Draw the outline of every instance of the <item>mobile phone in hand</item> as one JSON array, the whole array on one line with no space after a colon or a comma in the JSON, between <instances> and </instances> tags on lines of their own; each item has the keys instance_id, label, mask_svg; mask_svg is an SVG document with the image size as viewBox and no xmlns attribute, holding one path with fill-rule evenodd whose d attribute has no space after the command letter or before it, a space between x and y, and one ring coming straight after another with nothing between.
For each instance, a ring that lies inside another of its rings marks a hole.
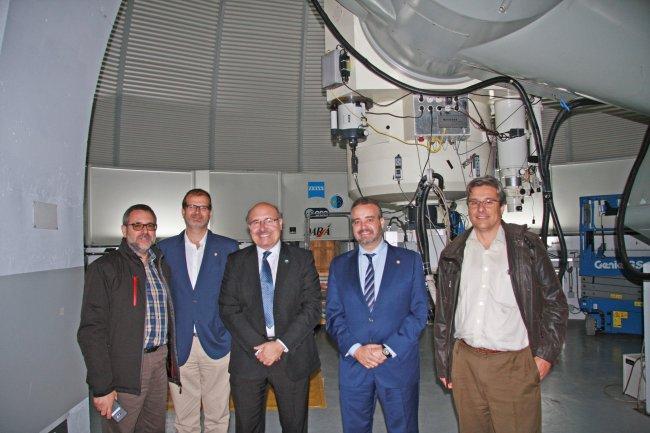
<instances>
[{"instance_id":1,"label":"mobile phone in hand","mask_svg":"<svg viewBox=\"0 0 650 433\"><path fill-rule=\"evenodd\" d=\"M121 406L117 400L114 400L114 402L112 408L111 417L116 421L114 422L119 422L127 415L127 411Z\"/></svg>"}]
</instances>

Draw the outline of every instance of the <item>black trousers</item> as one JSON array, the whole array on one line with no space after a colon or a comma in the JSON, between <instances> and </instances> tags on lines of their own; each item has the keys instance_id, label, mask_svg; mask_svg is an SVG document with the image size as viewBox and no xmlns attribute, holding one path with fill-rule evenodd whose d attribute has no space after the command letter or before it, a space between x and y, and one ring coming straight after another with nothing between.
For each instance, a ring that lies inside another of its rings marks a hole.
<instances>
[{"instance_id":1,"label":"black trousers","mask_svg":"<svg viewBox=\"0 0 650 433\"><path fill-rule=\"evenodd\" d=\"M269 373L266 377L253 379L234 375L230 375L231 391L235 407L236 433L265 433L265 421L267 390L269 385L273 386L278 406L279 418L283 433L307 433L308 397L309 377L295 381L291 380L282 368L268 368Z\"/></svg>"}]
</instances>

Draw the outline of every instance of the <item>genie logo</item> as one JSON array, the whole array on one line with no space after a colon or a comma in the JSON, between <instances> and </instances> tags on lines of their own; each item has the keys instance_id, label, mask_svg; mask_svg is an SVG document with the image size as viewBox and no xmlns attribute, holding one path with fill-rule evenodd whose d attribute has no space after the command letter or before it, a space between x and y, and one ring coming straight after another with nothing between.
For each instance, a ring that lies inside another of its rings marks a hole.
<instances>
[{"instance_id":1,"label":"genie logo","mask_svg":"<svg viewBox=\"0 0 650 433\"><path fill-rule=\"evenodd\" d=\"M613 259L608 260L597 260L593 263L595 268L601 270L613 270L622 269L622 264L617 261ZM635 268L641 270L643 266L644 262L641 260L630 260L630 264Z\"/></svg>"},{"instance_id":2,"label":"genie logo","mask_svg":"<svg viewBox=\"0 0 650 433\"><path fill-rule=\"evenodd\" d=\"M311 198L325 198L325 181L308 181L307 186L307 195L308 199Z\"/></svg>"}]
</instances>

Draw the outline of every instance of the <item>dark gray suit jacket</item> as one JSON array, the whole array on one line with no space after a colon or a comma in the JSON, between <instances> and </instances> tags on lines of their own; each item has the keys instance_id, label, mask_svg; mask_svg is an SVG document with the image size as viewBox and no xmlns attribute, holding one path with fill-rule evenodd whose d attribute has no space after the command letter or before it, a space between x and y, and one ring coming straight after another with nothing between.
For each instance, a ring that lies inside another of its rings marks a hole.
<instances>
[{"instance_id":1,"label":"dark gray suit jacket","mask_svg":"<svg viewBox=\"0 0 650 433\"><path fill-rule=\"evenodd\" d=\"M311 252L283 243L281 247L276 278L274 300L275 335L287 346L288 350L277 363L267 368L254 357L254 347L266 341L266 331L263 310L257 253L255 244L233 253L228 258L222 282L219 304L221 318L232 336L231 358L229 368L230 374L249 378L261 378L267 376L269 368L282 368L292 380L304 379L320 367L320 363L314 339L314 329L321 319L321 299L319 279Z\"/></svg>"}]
</instances>

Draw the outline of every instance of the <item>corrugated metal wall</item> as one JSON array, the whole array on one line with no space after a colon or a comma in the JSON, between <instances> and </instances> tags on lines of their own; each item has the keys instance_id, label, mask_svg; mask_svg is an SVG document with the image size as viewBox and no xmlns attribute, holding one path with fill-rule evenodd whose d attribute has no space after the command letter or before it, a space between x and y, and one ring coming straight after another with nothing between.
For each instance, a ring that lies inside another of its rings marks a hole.
<instances>
[{"instance_id":1,"label":"corrugated metal wall","mask_svg":"<svg viewBox=\"0 0 650 433\"><path fill-rule=\"evenodd\" d=\"M629 158L635 158L639 151L647 125L604 113L592 112L581 114L577 113L563 123L557 133L552 153L551 164L559 164ZM555 108L544 107L542 114L542 129L544 140L548 137L548 133L558 112ZM622 173L623 177L628 173Z\"/></svg>"},{"instance_id":2,"label":"corrugated metal wall","mask_svg":"<svg viewBox=\"0 0 650 433\"><path fill-rule=\"evenodd\" d=\"M324 51L324 28L307 1L301 0L208 0L187 2L178 0L125 0L121 8L106 53L98 85L89 141L88 163L103 166L169 169L255 170L293 172L326 171L345 171L345 152L331 144L329 133L329 113L320 84L320 58Z\"/></svg>"}]
</instances>

